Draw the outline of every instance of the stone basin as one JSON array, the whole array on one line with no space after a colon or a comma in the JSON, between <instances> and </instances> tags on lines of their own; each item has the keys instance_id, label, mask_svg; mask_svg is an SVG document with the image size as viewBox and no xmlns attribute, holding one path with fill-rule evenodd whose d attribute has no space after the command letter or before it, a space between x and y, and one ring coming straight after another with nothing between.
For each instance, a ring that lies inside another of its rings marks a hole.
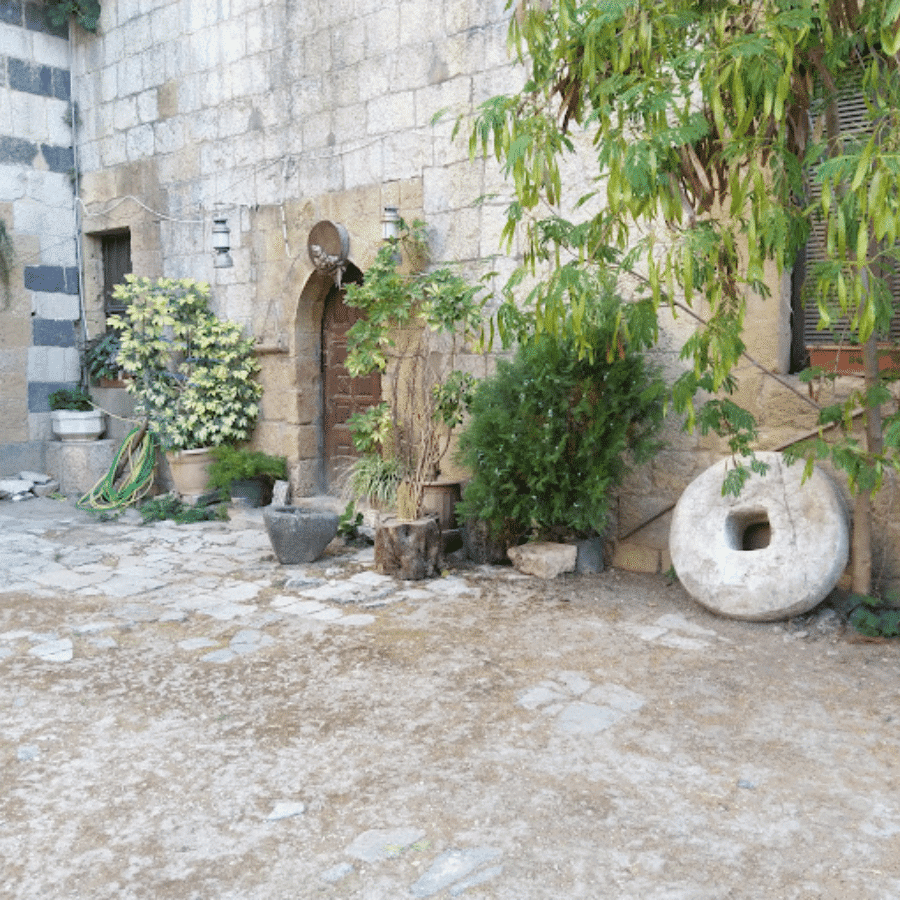
<instances>
[{"instance_id":1,"label":"stone basin","mask_svg":"<svg viewBox=\"0 0 900 900\"><path fill-rule=\"evenodd\" d=\"M327 510L295 506L271 506L264 509L263 514L266 530L276 556L281 564L290 565L312 562L320 557L337 533L339 518L337 513Z\"/></svg>"}]
</instances>

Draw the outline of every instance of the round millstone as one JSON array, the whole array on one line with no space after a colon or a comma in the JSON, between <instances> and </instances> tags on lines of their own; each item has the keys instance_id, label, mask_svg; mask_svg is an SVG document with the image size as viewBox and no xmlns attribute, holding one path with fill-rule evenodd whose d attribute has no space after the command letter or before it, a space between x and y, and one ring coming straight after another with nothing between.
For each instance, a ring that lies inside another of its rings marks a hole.
<instances>
[{"instance_id":1,"label":"round millstone","mask_svg":"<svg viewBox=\"0 0 900 900\"><path fill-rule=\"evenodd\" d=\"M760 452L755 457L769 466L764 476L753 472L738 496L722 496L722 487L731 459L722 460L705 471L688 486L675 506L670 533L670 553L678 579L695 600L717 614L750 621L772 621L797 615L816 607L833 589L847 565L849 553L849 530L845 505L834 483L817 467L803 484L803 464L788 466L780 453Z\"/></svg>"}]
</instances>

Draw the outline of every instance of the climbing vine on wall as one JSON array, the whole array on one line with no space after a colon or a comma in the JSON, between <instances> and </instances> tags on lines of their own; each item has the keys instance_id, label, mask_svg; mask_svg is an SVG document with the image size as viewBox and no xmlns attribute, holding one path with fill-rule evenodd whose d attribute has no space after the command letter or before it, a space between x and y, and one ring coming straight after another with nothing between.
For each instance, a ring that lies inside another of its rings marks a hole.
<instances>
[{"instance_id":1,"label":"climbing vine on wall","mask_svg":"<svg viewBox=\"0 0 900 900\"><path fill-rule=\"evenodd\" d=\"M96 32L101 11L99 0L49 0L47 7L51 23L55 26L60 26L64 24L70 15L74 16L77 22L85 29L92 32Z\"/></svg>"}]
</instances>

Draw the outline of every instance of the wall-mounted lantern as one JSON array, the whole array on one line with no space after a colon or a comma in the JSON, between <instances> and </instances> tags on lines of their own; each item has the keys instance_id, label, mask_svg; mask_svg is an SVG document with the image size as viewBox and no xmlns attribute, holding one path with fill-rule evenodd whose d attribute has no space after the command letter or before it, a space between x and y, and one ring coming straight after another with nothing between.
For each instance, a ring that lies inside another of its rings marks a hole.
<instances>
[{"instance_id":1,"label":"wall-mounted lantern","mask_svg":"<svg viewBox=\"0 0 900 900\"><path fill-rule=\"evenodd\" d=\"M400 239L400 215L396 206L385 206L383 209L383 214L381 222L382 226L382 237L384 241Z\"/></svg>"},{"instance_id":2,"label":"wall-mounted lantern","mask_svg":"<svg viewBox=\"0 0 900 900\"><path fill-rule=\"evenodd\" d=\"M212 234L212 246L215 251L214 268L225 268L233 266L233 262L230 252L230 233L226 218L213 219Z\"/></svg>"}]
</instances>

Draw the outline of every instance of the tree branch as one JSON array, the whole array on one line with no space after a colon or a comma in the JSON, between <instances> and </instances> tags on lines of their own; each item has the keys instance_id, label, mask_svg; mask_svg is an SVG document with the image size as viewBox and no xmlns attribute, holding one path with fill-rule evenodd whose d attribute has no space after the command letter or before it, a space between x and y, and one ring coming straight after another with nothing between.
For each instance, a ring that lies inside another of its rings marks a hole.
<instances>
[{"instance_id":1,"label":"tree branch","mask_svg":"<svg viewBox=\"0 0 900 900\"><path fill-rule=\"evenodd\" d=\"M809 397L768 368L762 365L747 352L742 350L740 355L765 375L777 381L780 385L817 411L821 411L821 406ZM706 328L710 323L698 314L686 304L667 296L662 290L661 295L669 304L682 310L692 317ZM629 274L645 284L649 283L648 279L639 273L629 269Z\"/></svg>"}]
</instances>

